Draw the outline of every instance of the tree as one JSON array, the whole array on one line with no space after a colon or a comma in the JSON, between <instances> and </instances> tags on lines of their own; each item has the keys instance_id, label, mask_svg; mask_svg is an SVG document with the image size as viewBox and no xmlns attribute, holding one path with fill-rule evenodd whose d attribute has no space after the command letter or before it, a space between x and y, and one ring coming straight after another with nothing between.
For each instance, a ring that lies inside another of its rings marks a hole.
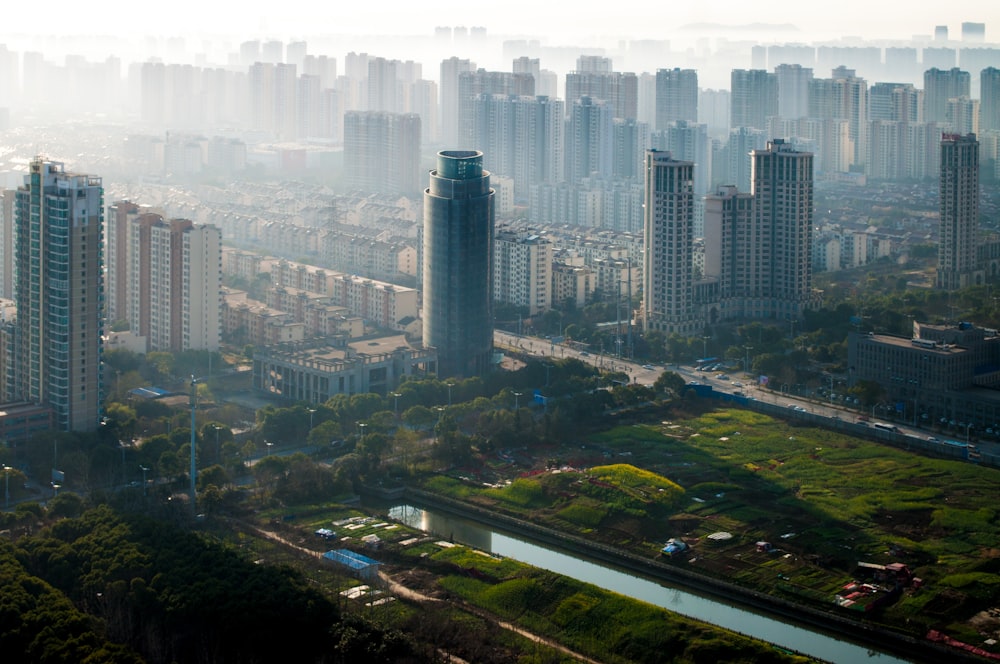
<instances>
[{"instance_id":1,"label":"tree","mask_svg":"<svg viewBox=\"0 0 1000 664\"><path fill-rule=\"evenodd\" d=\"M197 486L199 490L204 490L212 485L221 488L231 484L231 480L225 469L220 465L217 464L203 469L199 471L197 479Z\"/></svg>"},{"instance_id":2,"label":"tree","mask_svg":"<svg viewBox=\"0 0 1000 664\"><path fill-rule=\"evenodd\" d=\"M671 396L679 396L686 385L686 380L680 375L672 371L663 371L653 384L653 389L659 394L663 394Z\"/></svg>"}]
</instances>

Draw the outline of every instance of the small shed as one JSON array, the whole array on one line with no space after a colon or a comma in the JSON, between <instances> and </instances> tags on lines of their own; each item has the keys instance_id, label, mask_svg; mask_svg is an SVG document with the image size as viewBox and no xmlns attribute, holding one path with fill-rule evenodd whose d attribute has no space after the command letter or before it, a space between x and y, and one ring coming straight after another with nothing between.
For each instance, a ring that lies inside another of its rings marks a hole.
<instances>
[{"instance_id":1,"label":"small shed","mask_svg":"<svg viewBox=\"0 0 1000 664\"><path fill-rule=\"evenodd\" d=\"M377 580L378 574L381 563L356 552L346 549L339 550L332 550L323 554L323 558L348 569L355 577L368 581Z\"/></svg>"},{"instance_id":2,"label":"small shed","mask_svg":"<svg viewBox=\"0 0 1000 664\"><path fill-rule=\"evenodd\" d=\"M773 547L771 543L766 541L757 541L755 547L756 545L756 552L761 553L770 553L773 551Z\"/></svg>"}]
</instances>

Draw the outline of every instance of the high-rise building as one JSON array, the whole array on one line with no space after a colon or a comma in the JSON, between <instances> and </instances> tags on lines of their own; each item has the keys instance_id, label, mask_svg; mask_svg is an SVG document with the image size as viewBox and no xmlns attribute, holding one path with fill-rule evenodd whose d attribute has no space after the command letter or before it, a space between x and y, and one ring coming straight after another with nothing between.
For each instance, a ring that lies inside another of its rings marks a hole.
<instances>
[{"instance_id":1,"label":"high-rise building","mask_svg":"<svg viewBox=\"0 0 1000 664\"><path fill-rule=\"evenodd\" d=\"M911 84L886 82L877 82L870 87L868 93L868 120L885 120L909 123L923 122L923 91L916 88Z\"/></svg>"},{"instance_id":2,"label":"high-rise building","mask_svg":"<svg viewBox=\"0 0 1000 664\"><path fill-rule=\"evenodd\" d=\"M148 212L130 216L128 228L128 255L127 266L128 302L127 317L132 332L146 338L147 350L179 352L186 350L218 350L221 331L220 289L221 285L221 232L213 225L198 226L186 219L165 220L160 214Z\"/></svg>"},{"instance_id":3,"label":"high-rise building","mask_svg":"<svg viewBox=\"0 0 1000 664\"><path fill-rule=\"evenodd\" d=\"M969 134L978 134L980 130L979 124L980 120L980 101L965 96L948 99L946 109L947 122L951 132L962 135Z\"/></svg>"},{"instance_id":4,"label":"high-rise building","mask_svg":"<svg viewBox=\"0 0 1000 664\"><path fill-rule=\"evenodd\" d=\"M657 70L655 82L655 130L665 129L670 122L681 120L692 122L698 122L698 78L696 70L675 68Z\"/></svg>"},{"instance_id":5,"label":"high-rise building","mask_svg":"<svg viewBox=\"0 0 1000 664\"><path fill-rule=\"evenodd\" d=\"M532 316L548 310L552 302L552 243L542 236L508 230L500 230L496 233L494 245L494 297L496 301L524 308Z\"/></svg>"},{"instance_id":6,"label":"high-rise building","mask_svg":"<svg viewBox=\"0 0 1000 664\"><path fill-rule=\"evenodd\" d=\"M730 99L731 103L730 126L734 128L747 127L763 130L766 126L767 118L778 114L779 99L777 75L763 70L751 70L733 69L731 73Z\"/></svg>"},{"instance_id":7,"label":"high-rise building","mask_svg":"<svg viewBox=\"0 0 1000 664\"><path fill-rule=\"evenodd\" d=\"M809 83L813 77L813 68L804 67L799 64L780 64L775 67L775 72L778 82L778 116L789 119L795 119L806 116L808 112L808 103Z\"/></svg>"},{"instance_id":8,"label":"high-rise building","mask_svg":"<svg viewBox=\"0 0 1000 664\"><path fill-rule=\"evenodd\" d=\"M257 62L250 67L248 77L249 100L251 125L253 129L266 132L281 140L295 140L298 136L298 85L295 65L281 63L275 64Z\"/></svg>"},{"instance_id":9,"label":"high-rise building","mask_svg":"<svg viewBox=\"0 0 1000 664\"><path fill-rule=\"evenodd\" d=\"M752 155L754 208L751 225L746 234L744 255L747 286L744 316L756 318L776 318L799 317L809 304L811 297L811 268L810 257L812 232L814 175L812 153L796 151L781 139L774 139L762 150L755 150Z\"/></svg>"},{"instance_id":10,"label":"high-rise building","mask_svg":"<svg viewBox=\"0 0 1000 664\"><path fill-rule=\"evenodd\" d=\"M57 429L65 431L93 431L99 423L102 392L101 367L103 320L103 189L101 177L65 172L63 164L37 158L31 162L23 186L17 190L15 204L15 298L18 314L12 332L7 365L8 393L11 398L51 406Z\"/></svg>"},{"instance_id":11,"label":"high-rise building","mask_svg":"<svg viewBox=\"0 0 1000 664\"><path fill-rule=\"evenodd\" d=\"M456 120L458 128L458 141L468 144L474 144L475 136L473 109L481 95L498 95L535 96L535 80L533 75L525 73L497 72L480 70L458 73L457 100L458 105ZM446 130L443 135L449 135Z\"/></svg>"},{"instance_id":12,"label":"high-rise building","mask_svg":"<svg viewBox=\"0 0 1000 664\"><path fill-rule=\"evenodd\" d=\"M567 105L571 105L577 100L585 96L597 101L609 102L613 118L628 119L636 119L638 112L638 79L634 73L579 70L567 73L565 101ZM582 65L578 60L578 68Z\"/></svg>"},{"instance_id":13,"label":"high-rise building","mask_svg":"<svg viewBox=\"0 0 1000 664\"><path fill-rule=\"evenodd\" d=\"M854 70L839 67L834 69L830 79L815 79L809 82L809 118L823 120L846 120L851 145L848 152L849 164L863 164L867 156L867 124L868 120L867 103L868 98L866 81L856 76ZM836 140L828 136L823 142L836 145Z\"/></svg>"},{"instance_id":14,"label":"high-rise building","mask_svg":"<svg viewBox=\"0 0 1000 664\"><path fill-rule=\"evenodd\" d=\"M694 163L674 160L669 152L648 149L645 158L645 196L643 288L643 330L688 335L699 332L694 309L692 259L694 209Z\"/></svg>"},{"instance_id":15,"label":"high-rise building","mask_svg":"<svg viewBox=\"0 0 1000 664\"><path fill-rule=\"evenodd\" d=\"M727 145L727 162L726 172L728 177L724 178L724 182L733 184L741 191L746 192L750 191L752 176L752 164L751 155L752 151L765 148L767 142L766 135L764 131L747 128L736 128L731 131Z\"/></svg>"},{"instance_id":16,"label":"high-rise building","mask_svg":"<svg viewBox=\"0 0 1000 664\"><path fill-rule=\"evenodd\" d=\"M424 194L423 265L423 343L436 349L438 357L438 377L485 375L491 368L493 344L493 280L494 194L490 186L490 173L482 168L482 153L478 151L440 151L437 156L437 168L430 173L429 185Z\"/></svg>"},{"instance_id":17,"label":"high-rise building","mask_svg":"<svg viewBox=\"0 0 1000 664\"><path fill-rule=\"evenodd\" d=\"M6 189L0 191L0 297L13 300L14 292L13 266L14 262L14 203L16 195L16 190Z\"/></svg>"},{"instance_id":18,"label":"high-rise building","mask_svg":"<svg viewBox=\"0 0 1000 664\"><path fill-rule=\"evenodd\" d=\"M530 185L541 183L556 183L563 180L564 164L564 106L563 101L543 96L520 96L493 94L481 94L472 105L473 144L482 147L489 160L485 165L493 176L512 177L514 186L514 199L520 202L528 200Z\"/></svg>"},{"instance_id":19,"label":"high-rise building","mask_svg":"<svg viewBox=\"0 0 1000 664\"><path fill-rule=\"evenodd\" d=\"M565 177L568 182L575 183L586 177L610 178L612 171L612 151L613 147L612 118L612 110L609 103L584 96L573 102L565 134Z\"/></svg>"},{"instance_id":20,"label":"high-rise building","mask_svg":"<svg viewBox=\"0 0 1000 664\"><path fill-rule=\"evenodd\" d=\"M128 299L128 271L127 266L129 251L128 237L131 218L139 213L140 206L127 200L123 200L110 205L107 211L105 241L105 263L107 271L106 282L106 318L113 324L127 319Z\"/></svg>"},{"instance_id":21,"label":"high-rise building","mask_svg":"<svg viewBox=\"0 0 1000 664\"><path fill-rule=\"evenodd\" d=\"M649 136L648 125L632 119L614 119L612 127L613 138L612 177L618 180L635 178L638 182L642 172L645 151L649 145Z\"/></svg>"},{"instance_id":22,"label":"high-rise building","mask_svg":"<svg viewBox=\"0 0 1000 664\"><path fill-rule=\"evenodd\" d=\"M371 192L394 194L413 195L420 191L421 118L415 113L404 114L370 111L350 111L344 114L344 164L347 184L350 188Z\"/></svg>"},{"instance_id":23,"label":"high-rise building","mask_svg":"<svg viewBox=\"0 0 1000 664\"><path fill-rule=\"evenodd\" d=\"M1000 130L1000 68L994 67L988 67L981 70L980 79L980 131Z\"/></svg>"},{"instance_id":24,"label":"high-rise building","mask_svg":"<svg viewBox=\"0 0 1000 664\"><path fill-rule=\"evenodd\" d=\"M962 42L984 43L985 39L985 35L986 27L985 23L969 22L963 22L961 25Z\"/></svg>"},{"instance_id":25,"label":"high-rise building","mask_svg":"<svg viewBox=\"0 0 1000 664\"><path fill-rule=\"evenodd\" d=\"M655 131L650 138L650 146L658 150L668 152L677 160L693 162L694 166L693 176L694 194L699 197L709 193L712 168L712 157L711 142L708 136L706 125L693 122L678 121L669 123L663 130Z\"/></svg>"},{"instance_id":26,"label":"high-rise building","mask_svg":"<svg viewBox=\"0 0 1000 664\"><path fill-rule=\"evenodd\" d=\"M741 193L737 187L730 185L723 185L705 199L704 227L705 249L703 276L718 280L722 318L730 317L729 310L735 308L737 312L743 310L738 304L734 306L733 300L745 294L743 281L748 264L743 259L745 234L751 226L753 196L748 193Z\"/></svg>"},{"instance_id":27,"label":"high-rise building","mask_svg":"<svg viewBox=\"0 0 1000 664\"><path fill-rule=\"evenodd\" d=\"M941 141L939 191L940 211L940 227L938 249L938 265L936 283L938 288L952 290L977 284L977 246L979 222L979 143L974 135L943 134Z\"/></svg>"},{"instance_id":28,"label":"high-rise building","mask_svg":"<svg viewBox=\"0 0 1000 664\"><path fill-rule=\"evenodd\" d=\"M452 57L442 61L440 67L440 103L441 139L447 144L454 144L458 141L459 131L459 75L463 73L472 72L476 69L475 63L467 59Z\"/></svg>"},{"instance_id":29,"label":"high-rise building","mask_svg":"<svg viewBox=\"0 0 1000 664\"><path fill-rule=\"evenodd\" d=\"M971 78L969 73L956 67L944 70L936 68L927 69L924 74L924 122L947 122L947 103L949 99L963 96L967 97L971 96Z\"/></svg>"}]
</instances>

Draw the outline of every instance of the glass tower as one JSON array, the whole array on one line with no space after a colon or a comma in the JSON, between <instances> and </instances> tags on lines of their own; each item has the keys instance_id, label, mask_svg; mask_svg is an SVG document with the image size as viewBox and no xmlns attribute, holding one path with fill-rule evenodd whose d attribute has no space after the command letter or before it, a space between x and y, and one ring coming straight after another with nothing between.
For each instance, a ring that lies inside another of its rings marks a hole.
<instances>
[{"instance_id":1,"label":"glass tower","mask_svg":"<svg viewBox=\"0 0 1000 664\"><path fill-rule=\"evenodd\" d=\"M437 168L431 171L429 185L424 194L423 281L423 343L437 350L439 377L483 375L490 370L492 359L493 329L493 276L494 192L490 187L490 173L482 168L482 153L478 151L442 151L437 154Z\"/></svg>"}]
</instances>

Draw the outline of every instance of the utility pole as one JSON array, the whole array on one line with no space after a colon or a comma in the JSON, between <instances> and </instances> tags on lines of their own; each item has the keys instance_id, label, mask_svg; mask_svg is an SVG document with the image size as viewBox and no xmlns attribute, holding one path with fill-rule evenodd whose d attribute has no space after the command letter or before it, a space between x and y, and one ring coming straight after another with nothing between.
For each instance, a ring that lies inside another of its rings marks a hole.
<instances>
[{"instance_id":1,"label":"utility pole","mask_svg":"<svg viewBox=\"0 0 1000 664\"><path fill-rule=\"evenodd\" d=\"M191 416L190 445L190 481L189 494L192 513L196 513L197 509L196 504L196 476L197 472L196 465L196 415L197 393L197 383L195 378L192 374L190 384L190 412Z\"/></svg>"}]
</instances>

